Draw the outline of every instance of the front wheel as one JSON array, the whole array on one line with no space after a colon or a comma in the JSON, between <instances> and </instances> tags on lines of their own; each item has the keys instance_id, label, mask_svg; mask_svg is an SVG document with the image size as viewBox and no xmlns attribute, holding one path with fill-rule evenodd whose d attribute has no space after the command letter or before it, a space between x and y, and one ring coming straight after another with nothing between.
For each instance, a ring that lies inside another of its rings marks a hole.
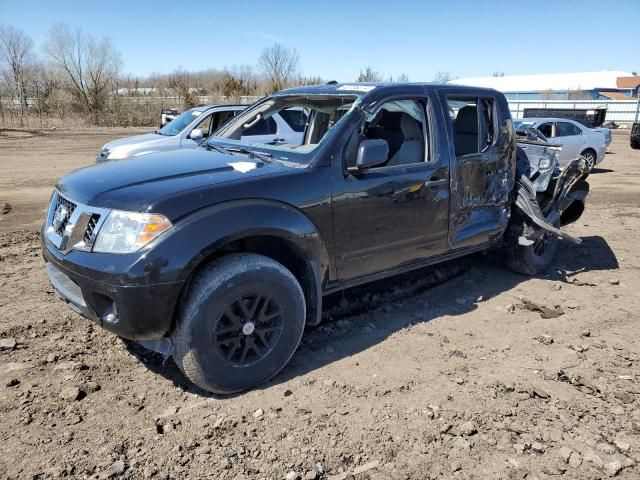
<instances>
[{"instance_id":1,"label":"front wheel","mask_svg":"<svg viewBox=\"0 0 640 480\"><path fill-rule=\"evenodd\" d=\"M505 257L508 268L517 273L528 275L534 275L545 272L552 263L560 239L554 234L546 231L540 232L540 236L534 240L531 244L526 245L520 244L529 242L521 242L521 238L531 236L535 228L532 221L526 217L518 215L512 219L505 235L504 248ZM560 223L559 218L550 223L557 227Z\"/></svg>"},{"instance_id":2,"label":"front wheel","mask_svg":"<svg viewBox=\"0 0 640 480\"><path fill-rule=\"evenodd\" d=\"M303 293L299 283L289 270L274 260L257 254L240 253L228 255L215 260L196 275L179 314L177 325L172 337L174 348L173 358L186 377L201 388L214 393L228 394L252 388L272 378L287 364L299 344L305 326L305 303Z\"/></svg>"}]
</instances>

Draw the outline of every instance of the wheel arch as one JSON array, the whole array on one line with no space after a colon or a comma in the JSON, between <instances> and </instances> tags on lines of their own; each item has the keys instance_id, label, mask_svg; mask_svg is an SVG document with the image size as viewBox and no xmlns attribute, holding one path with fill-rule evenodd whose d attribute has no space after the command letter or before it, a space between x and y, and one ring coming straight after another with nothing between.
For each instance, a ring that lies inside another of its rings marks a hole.
<instances>
[{"instance_id":1,"label":"wheel arch","mask_svg":"<svg viewBox=\"0 0 640 480\"><path fill-rule=\"evenodd\" d=\"M584 155L585 152L592 152L594 156L594 161L597 161L597 152L593 147L589 146L588 146L581 151L580 155Z\"/></svg>"},{"instance_id":2,"label":"wheel arch","mask_svg":"<svg viewBox=\"0 0 640 480\"><path fill-rule=\"evenodd\" d=\"M320 321L322 306L322 289L329 276L329 255L318 229L304 213L292 206L279 202L262 200L258 201L243 200L223 203L196 213L179 222L179 227L189 230L189 242L196 245L193 255L181 271L180 278L184 283L176 311L189 290L191 280L195 274L215 259L229 253L238 252L254 253L266 256L282 264L296 277L304 292L307 311L306 324L315 325Z\"/></svg>"}]
</instances>

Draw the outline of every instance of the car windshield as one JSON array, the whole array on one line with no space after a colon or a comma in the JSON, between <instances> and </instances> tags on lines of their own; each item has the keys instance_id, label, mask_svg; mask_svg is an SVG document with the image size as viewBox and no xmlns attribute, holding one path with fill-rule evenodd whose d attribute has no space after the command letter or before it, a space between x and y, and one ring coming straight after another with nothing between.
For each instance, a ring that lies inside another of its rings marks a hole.
<instances>
[{"instance_id":1,"label":"car windshield","mask_svg":"<svg viewBox=\"0 0 640 480\"><path fill-rule=\"evenodd\" d=\"M178 134L186 128L193 120L199 116L204 112L204 108L194 108L184 112L171 121L166 125L156 132L162 135L169 136L173 136Z\"/></svg>"},{"instance_id":2,"label":"car windshield","mask_svg":"<svg viewBox=\"0 0 640 480\"><path fill-rule=\"evenodd\" d=\"M513 120L513 124L514 128L534 128L535 122L522 120Z\"/></svg>"},{"instance_id":3,"label":"car windshield","mask_svg":"<svg viewBox=\"0 0 640 480\"><path fill-rule=\"evenodd\" d=\"M235 146L270 154L274 157L285 160L304 161L305 155L313 151L329 137L337 124L341 122L358 102L361 97L356 94L313 94L309 95L275 95L257 104L228 122L213 134L208 143L231 148Z\"/></svg>"}]
</instances>

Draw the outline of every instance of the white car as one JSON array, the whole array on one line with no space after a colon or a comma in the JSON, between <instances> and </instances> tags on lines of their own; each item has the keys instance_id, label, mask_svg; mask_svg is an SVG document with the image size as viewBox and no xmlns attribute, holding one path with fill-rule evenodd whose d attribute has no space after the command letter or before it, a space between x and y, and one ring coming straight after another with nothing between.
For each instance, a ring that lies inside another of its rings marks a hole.
<instances>
[{"instance_id":1,"label":"white car","mask_svg":"<svg viewBox=\"0 0 640 480\"><path fill-rule=\"evenodd\" d=\"M195 148L206 138L230 119L245 109L247 105L210 105L190 109L184 112L156 132L115 140L104 145L96 158L97 162L126 159L156 152L186 148ZM288 109L258 121L244 132L242 139L255 143L276 144L280 143L295 144L302 143L306 121L306 113L300 109Z\"/></svg>"},{"instance_id":2,"label":"white car","mask_svg":"<svg viewBox=\"0 0 640 480\"><path fill-rule=\"evenodd\" d=\"M586 160L590 171L605 158L607 142L603 131L589 128L574 120L562 118L524 118L513 121L515 128L535 128L543 134L552 143L561 145L562 149L559 153L558 158L561 168L583 155Z\"/></svg>"}]
</instances>

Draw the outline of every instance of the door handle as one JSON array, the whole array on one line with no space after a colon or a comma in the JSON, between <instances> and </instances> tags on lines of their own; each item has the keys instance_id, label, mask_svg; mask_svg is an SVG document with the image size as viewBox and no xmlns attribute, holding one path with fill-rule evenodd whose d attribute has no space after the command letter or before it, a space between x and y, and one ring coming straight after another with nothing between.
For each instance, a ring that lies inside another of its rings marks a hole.
<instances>
[{"instance_id":1,"label":"door handle","mask_svg":"<svg viewBox=\"0 0 640 480\"><path fill-rule=\"evenodd\" d=\"M444 185L448 185L449 181L447 178L443 178L445 179L431 180L430 180L424 183L425 187L429 187L430 188Z\"/></svg>"}]
</instances>

